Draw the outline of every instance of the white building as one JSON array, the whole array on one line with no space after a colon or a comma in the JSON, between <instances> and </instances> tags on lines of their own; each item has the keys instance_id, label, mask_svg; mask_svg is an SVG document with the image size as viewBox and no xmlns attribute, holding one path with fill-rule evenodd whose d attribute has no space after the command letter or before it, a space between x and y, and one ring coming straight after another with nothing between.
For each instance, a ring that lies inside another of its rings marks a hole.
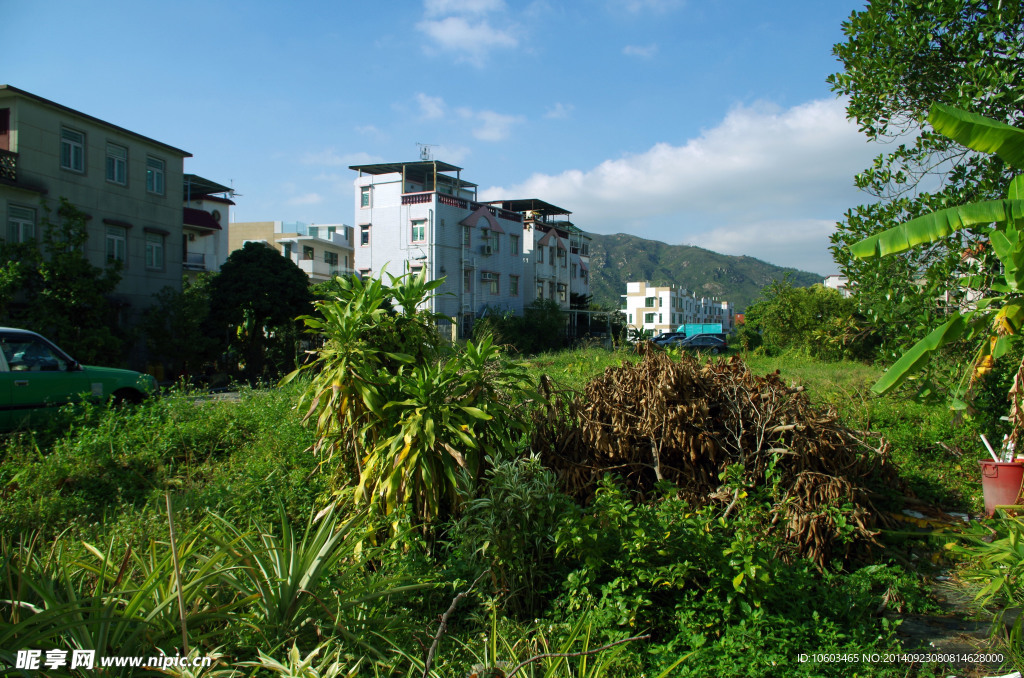
<instances>
[{"instance_id":1,"label":"white building","mask_svg":"<svg viewBox=\"0 0 1024 678\"><path fill-rule=\"evenodd\" d=\"M823 281L823 286L827 288L836 290L840 293L842 297L847 298L851 296L851 292L849 288L849 281L846 276L833 274L826 277Z\"/></svg>"},{"instance_id":2,"label":"white building","mask_svg":"<svg viewBox=\"0 0 1024 678\"><path fill-rule=\"evenodd\" d=\"M524 274L524 239L522 214L477 201L477 186L461 178L461 168L434 159L409 162L351 166L359 173L355 183L355 267L361 276L379 276L383 270L396 276L407 268L415 272L425 268L428 280L445 279L431 303L431 311L458 319L460 336L468 336L475 318L490 312L521 314L527 292Z\"/></svg>"},{"instance_id":3,"label":"white building","mask_svg":"<svg viewBox=\"0 0 1024 678\"><path fill-rule=\"evenodd\" d=\"M181 250L182 266L187 276L205 272L218 272L230 252L228 230L230 219L230 208L235 204L230 197L234 193L232 189L192 174L185 174L183 189L184 198L183 227Z\"/></svg>"},{"instance_id":4,"label":"white building","mask_svg":"<svg viewBox=\"0 0 1024 678\"><path fill-rule=\"evenodd\" d=\"M649 332L654 336L667 332L676 331L679 326L692 323L714 324L720 323L724 333L731 332L736 322L731 302L704 297L698 298L689 291L672 285L656 287L647 282L628 282L621 311L625 315L627 327Z\"/></svg>"}]
</instances>

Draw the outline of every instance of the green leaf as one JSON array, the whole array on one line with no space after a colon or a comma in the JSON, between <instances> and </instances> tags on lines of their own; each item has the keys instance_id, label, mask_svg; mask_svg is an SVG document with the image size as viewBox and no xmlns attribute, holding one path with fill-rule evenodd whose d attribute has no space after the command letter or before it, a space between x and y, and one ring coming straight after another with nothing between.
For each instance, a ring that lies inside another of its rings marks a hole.
<instances>
[{"instance_id":1,"label":"green leaf","mask_svg":"<svg viewBox=\"0 0 1024 678\"><path fill-rule=\"evenodd\" d=\"M995 154L1011 166L1024 169L1024 130L983 116L940 104L932 104L928 120L938 132L976 151Z\"/></svg>"},{"instance_id":2,"label":"green leaf","mask_svg":"<svg viewBox=\"0 0 1024 678\"><path fill-rule=\"evenodd\" d=\"M922 244L930 243L950 235L956 231L968 227L1006 221L1011 217L1015 219L1024 218L1024 200L993 200L948 208L913 219L893 228L866 238L850 246L850 251L855 257L863 259L900 253Z\"/></svg>"},{"instance_id":3,"label":"green leaf","mask_svg":"<svg viewBox=\"0 0 1024 678\"><path fill-rule=\"evenodd\" d=\"M1024 175L1018 175L1010 182L1007 195L1008 199L1013 200L1024 200Z\"/></svg>"},{"instance_id":4,"label":"green leaf","mask_svg":"<svg viewBox=\"0 0 1024 678\"><path fill-rule=\"evenodd\" d=\"M941 347L958 339L967 328L966 319L955 312L950 320L932 332L908 350L883 376L872 388L875 393L883 394L902 384L906 379L921 368L927 361L930 354Z\"/></svg>"}]
</instances>

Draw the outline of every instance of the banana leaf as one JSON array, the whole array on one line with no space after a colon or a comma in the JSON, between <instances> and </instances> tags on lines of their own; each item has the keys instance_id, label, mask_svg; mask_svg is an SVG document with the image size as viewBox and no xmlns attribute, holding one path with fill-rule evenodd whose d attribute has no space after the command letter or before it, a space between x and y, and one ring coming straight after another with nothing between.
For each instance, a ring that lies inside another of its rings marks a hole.
<instances>
[{"instance_id":1,"label":"banana leaf","mask_svg":"<svg viewBox=\"0 0 1024 678\"><path fill-rule=\"evenodd\" d=\"M1006 221L1010 217L1015 219L1024 218L1024 200L1007 200L1003 199L976 203L948 208L910 220L900 225L869 237L850 246L851 254L862 259L900 253L919 245L929 243L952 234L956 231L968 227Z\"/></svg>"},{"instance_id":2,"label":"banana leaf","mask_svg":"<svg viewBox=\"0 0 1024 678\"><path fill-rule=\"evenodd\" d=\"M968 327L967 319L958 313L954 313L950 320L936 329L908 350L878 381L871 390L879 394L883 394L895 388L901 384L912 374L921 368L927 361L930 354L943 346L959 339Z\"/></svg>"},{"instance_id":3,"label":"banana leaf","mask_svg":"<svg viewBox=\"0 0 1024 678\"><path fill-rule=\"evenodd\" d=\"M1017 128L983 116L940 104L932 104L928 120L936 131L976 151L995 154L1013 167L1024 169L1024 129Z\"/></svg>"}]
</instances>

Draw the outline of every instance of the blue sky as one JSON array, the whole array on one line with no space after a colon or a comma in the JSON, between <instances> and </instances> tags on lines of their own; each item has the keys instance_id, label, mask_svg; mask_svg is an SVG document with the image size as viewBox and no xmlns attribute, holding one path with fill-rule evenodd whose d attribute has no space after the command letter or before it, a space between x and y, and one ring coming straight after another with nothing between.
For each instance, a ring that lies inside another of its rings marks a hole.
<instances>
[{"instance_id":1,"label":"blue sky","mask_svg":"<svg viewBox=\"0 0 1024 678\"><path fill-rule=\"evenodd\" d=\"M840 0L592 0L588 1L434 0L379 2L101 2L0 0L0 39L4 48L1 81L191 152L185 170L237 188L235 219L353 223L352 164L410 160L418 157L417 143L431 144L434 157L464 167L463 177L480 185L481 198L541 198L570 210L581 229L602 233L627 233L676 244L690 244L826 274L837 271L827 250L828 234L846 209L865 200L851 180L881 149L867 145L824 80L838 68L830 48L842 39L841 22L865 3Z\"/></svg>"}]
</instances>

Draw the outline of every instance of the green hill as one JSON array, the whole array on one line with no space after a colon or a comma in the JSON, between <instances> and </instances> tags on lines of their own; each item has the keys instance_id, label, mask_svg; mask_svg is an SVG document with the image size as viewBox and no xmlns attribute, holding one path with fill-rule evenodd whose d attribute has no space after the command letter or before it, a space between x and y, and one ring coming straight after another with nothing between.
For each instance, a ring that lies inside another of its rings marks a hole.
<instances>
[{"instance_id":1,"label":"green hill","mask_svg":"<svg viewBox=\"0 0 1024 678\"><path fill-rule=\"evenodd\" d=\"M647 281L660 286L673 284L692 291L698 296L711 296L732 302L735 310L741 312L759 297L761 288L776 279L781 279L788 273L793 286L807 286L822 282L822 275L773 265L751 257L724 255L693 246L668 244L625 234L601 235L591 233L591 288L595 304L618 309L628 281Z\"/></svg>"}]
</instances>

